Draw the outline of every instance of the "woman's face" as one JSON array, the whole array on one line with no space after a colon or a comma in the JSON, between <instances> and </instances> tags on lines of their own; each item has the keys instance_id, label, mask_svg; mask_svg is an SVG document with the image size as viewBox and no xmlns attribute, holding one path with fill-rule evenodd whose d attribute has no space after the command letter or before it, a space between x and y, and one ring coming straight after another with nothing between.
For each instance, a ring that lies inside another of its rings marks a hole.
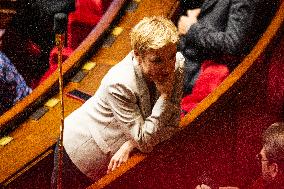
<instances>
[{"instance_id":1,"label":"woman's face","mask_svg":"<svg viewBox=\"0 0 284 189\"><path fill-rule=\"evenodd\" d=\"M149 50L141 54L139 54L135 53L137 59L142 69L142 71L145 77L149 80L155 82L163 82L170 74L174 73L175 68L176 56L177 49L175 44L170 44L168 45L167 45L162 48L155 50Z\"/></svg>"}]
</instances>

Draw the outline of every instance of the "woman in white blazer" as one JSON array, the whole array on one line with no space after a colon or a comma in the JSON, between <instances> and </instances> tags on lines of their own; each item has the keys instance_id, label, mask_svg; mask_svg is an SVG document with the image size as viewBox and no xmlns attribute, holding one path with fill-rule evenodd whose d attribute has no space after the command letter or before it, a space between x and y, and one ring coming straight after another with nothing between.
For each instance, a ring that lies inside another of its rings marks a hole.
<instances>
[{"instance_id":1,"label":"woman in white blazer","mask_svg":"<svg viewBox=\"0 0 284 189\"><path fill-rule=\"evenodd\" d=\"M131 43L133 50L119 63L109 70L103 79L99 88L94 95L79 108L69 115L65 120L65 125L63 139L64 152L63 165L63 188L77 188L84 187L97 180L109 171L113 170L127 160L131 151L136 148L143 152L150 152L156 144L168 138L178 130L178 126L180 114L180 101L182 96L183 78L183 58L181 54L177 53L176 46L178 39L177 29L172 22L162 17L152 17L150 18L145 18L136 25L131 32ZM52 181L53 187L56 183L57 163L57 154L55 157L55 166Z\"/></svg>"}]
</instances>

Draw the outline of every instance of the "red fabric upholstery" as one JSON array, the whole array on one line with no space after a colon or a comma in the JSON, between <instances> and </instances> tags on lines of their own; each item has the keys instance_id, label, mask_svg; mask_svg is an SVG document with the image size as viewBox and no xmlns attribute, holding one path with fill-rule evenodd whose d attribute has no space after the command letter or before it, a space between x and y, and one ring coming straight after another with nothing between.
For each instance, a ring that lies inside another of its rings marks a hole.
<instances>
[{"instance_id":1,"label":"red fabric upholstery","mask_svg":"<svg viewBox=\"0 0 284 189\"><path fill-rule=\"evenodd\" d=\"M41 78L39 82L40 83L42 82L50 76L48 75L50 75L57 69L58 63L57 65L58 61L58 48L56 47L53 49L52 50L50 54L53 56L50 56L49 63L49 68L47 72L45 72L45 73ZM72 54L73 50L67 47L68 48L64 48L62 52L62 60L64 61Z\"/></svg>"},{"instance_id":2,"label":"red fabric upholstery","mask_svg":"<svg viewBox=\"0 0 284 189\"><path fill-rule=\"evenodd\" d=\"M251 189L265 189L264 181L262 177L259 177L256 181L252 183L252 185L248 188Z\"/></svg>"},{"instance_id":3,"label":"red fabric upholstery","mask_svg":"<svg viewBox=\"0 0 284 189\"><path fill-rule=\"evenodd\" d=\"M238 171L236 174L238 177L238 183L251 183L251 178L254 178L260 174L261 168L255 160L255 155L261 151L261 135L266 128L273 123L283 121L284 112L284 68L283 64L284 58L284 35L282 34L280 41L274 44L270 56L264 57L258 61L263 61L262 65L265 71L256 72L254 75L254 81L262 81L257 83L253 83L249 86L246 86L247 90L242 92L246 95L246 99L241 100L247 105L240 105L236 107L236 125L238 129L237 133L236 150L235 154Z\"/></svg>"},{"instance_id":4,"label":"red fabric upholstery","mask_svg":"<svg viewBox=\"0 0 284 189\"><path fill-rule=\"evenodd\" d=\"M68 28L67 47L73 48L73 49L77 48L77 47L90 32L99 21L103 15L105 11L109 5L110 1L96 0L76 0L76 11L71 13L70 14L68 20Z\"/></svg>"},{"instance_id":5,"label":"red fabric upholstery","mask_svg":"<svg viewBox=\"0 0 284 189\"><path fill-rule=\"evenodd\" d=\"M189 112L194 108L196 107L199 102L200 102L214 90L229 74L229 70L226 65L220 64L217 63L211 60L207 60L202 63L202 64L200 73L192 90L192 93L183 98L181 104L181 108L187 112Z\"/></svg>"},{"instance_id":6,"label":"red fabric upholstery","mask_svg":"<svg viewBox=\"0 0 284 189\"><path fill-rule=\"evenodd\" d=\"M49 63L50 61L50 65L57 65L58 61L58 48L56 47L54 48L53 48L50 54L51 54L54 56L50 56ZM73 51L73 49L66 47L67 48L63 48L62 54L62 58L64 62L72 53Z\"/></svg>"},{"instance_id":7,"label":"red fabric upholstery","mask_svg":"<svg viewBox=\"0 0 284 189\"><path fill-rule=\"evenodd\" d=\"M280 40L280 42L274 50L270 60L268 78L268 85L267 89L268 93L268 100L267 100L269 104L268 107L271 114L279 116L276 118L279 119L284 119L284 89L284 64L283 66L284 60L284 34Z\"/></svg>"},{"instance_id":8,"label":"red fabric upholstery","mask_svg":"<svg viewBox=\"0 0 284 189\"><path fill-rule=\"evenodd\" d=\"M68 18L67 31L67 47L63 51L63 60L67 59L72 53L87 36L99 21L110 4L112 0L76 0L75 5L75 11L70 13ZM50 68L41 79L41 82L45 80L56 68L58 52L56 47L51 51L49 60Z\"/></svg>"},{"instance_id":9,"label":"red fabric upholstery","mask_svg":"<svg viewBox=\"0 0 284 189\"><path fill-rule=\"evenodd\" d=\"M39 45L38 45L31 40L29 39L27 39L25 45L24 49L27 51L25 52L27 56L28 56L32 59L36 60L40 59L40 58L42 54L42 50ZM40 78L36 78L34 77L29 80L27 81L29 81L29 85L32 89L36 88L39 84L40 82Z\"/></svg>"}]
</instances>

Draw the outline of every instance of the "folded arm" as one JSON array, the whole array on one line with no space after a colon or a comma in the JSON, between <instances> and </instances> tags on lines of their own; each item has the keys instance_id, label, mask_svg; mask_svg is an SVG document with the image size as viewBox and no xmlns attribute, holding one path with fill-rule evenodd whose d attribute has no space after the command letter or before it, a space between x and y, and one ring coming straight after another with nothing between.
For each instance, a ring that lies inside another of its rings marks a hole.
<instances>
[{"instance_id":1,"label":"folded arm","mask_svg":"<svg viewBox=\"0 0 284 189\"><path fill-rule=\"evenodd\" d=\"M254 8L249 1L243 1L233 0L231 6L229 10L227 24L225 31L218 31L215 27L211 25L198 22L192 25L187 32L186 37L187 43L193 46L198 49L202 49L206 54L222 53L236 55L238 55L245 45L246 46L251 36L251 28L253 24L252 22L254 17Z\"/></svg>"},{"instance_id":2,"label":"folded arm","mask_svg":"<svg viewBox=\"0 0 284 189\"><path fill-rule=\"evenodd\" d=\"M176 121L179 117L179 105L178 107L169 100L160 97L155 104L152 110L152 113L149 117L145 118L142 114L138 105L138 100L134 93L130 89L125 86L120 84L116 84L108 87L108 92L107 97L115 118L120 124L124 133L128 136L129 140L133 141L138 149L143 152L150 152L156 144L165 139L169 138L177 128ZM146 105L141 105L142 107Z\"/></svg>"}]
</instances>

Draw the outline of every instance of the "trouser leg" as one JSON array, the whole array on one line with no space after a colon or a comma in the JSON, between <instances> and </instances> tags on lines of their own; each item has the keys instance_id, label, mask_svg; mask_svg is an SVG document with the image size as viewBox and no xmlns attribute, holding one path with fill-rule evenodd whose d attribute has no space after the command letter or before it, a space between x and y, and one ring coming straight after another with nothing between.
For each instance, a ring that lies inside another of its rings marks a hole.
<instances>
[{"instance_id":1,"label":"trouser leg","mask_svg":"<svg viewBox=\"0 0 284 189\"><path fill-rule=\"evenodd\" d=\"M81 189L85 188L92 184L92 181L77 168L71 160L66 152L64 148L63 149L63 156L62 175L62 189ZM54 167L51 180L51 187L54 189L58 188L57 187L58 171L58 155L59 157L58 148L58 142L55 149L54 158Z\"/></svg>"}]
</instances>

